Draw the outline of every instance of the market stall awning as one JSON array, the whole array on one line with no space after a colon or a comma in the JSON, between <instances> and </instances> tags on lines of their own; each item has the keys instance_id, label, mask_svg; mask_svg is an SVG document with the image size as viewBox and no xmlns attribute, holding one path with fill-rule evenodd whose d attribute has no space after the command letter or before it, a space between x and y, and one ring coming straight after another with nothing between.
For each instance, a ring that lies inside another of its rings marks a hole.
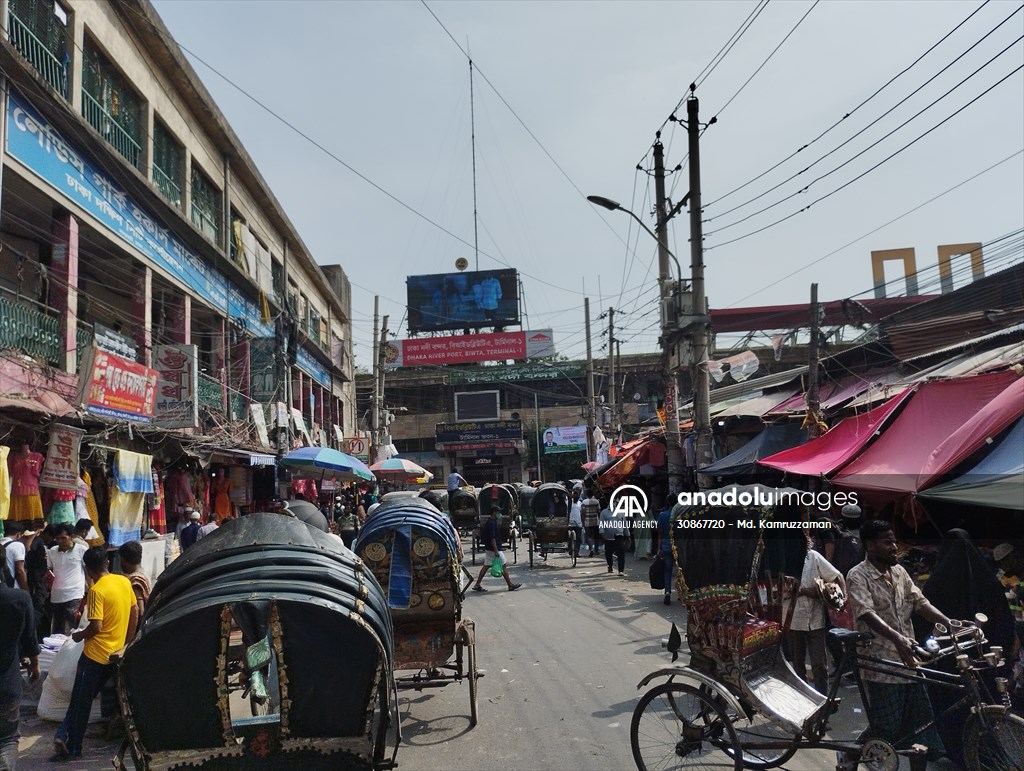
<instances>
[{"instance_id":1,"label":"market stall awning","mask_svg":"<svg viewBox=\"0 0 1024 771\"><path fill-rule=\"evenodd\" d=\"M1024 419L1020 419L987 456L973 468L963 475L919 493L920 498L930 500L1020 511L1024 511Z\"/></svg>"},{"instance_id":2,"label":"market stall awning","mask_svg":"<svg viewBox=\"0 0 1024 771\"><path fill-rule=\"evenodd\" d=\"M1024 379L1018 378L945 440L929 457L917 481L916 489L921 490L933 484L956 467L987 442L991 442L1007 428L1024 415Z\"/></svg>"},{"instance_id":3,"label":"market stall awning","mask_svg":"<svg viewBox=\"0 0 1024 771\"><path fill-rule=\"evenodd\" d=\"M796 388L787 388L782 390L748 399L738 404L732 406L718 413L719 417L735 416L760 417L770 412L784 402L793 398L796 393Z\"/></svg>"},{"instance_id":4,"label":"market stall awning","mask_svg":"<svg viewBox=\"0 0 1024 771\"><path fill-rule=\"evenodd\" d=\"M271 466L276 465L277 461L276 456L269 454L256 452L235 448L217 448L213 454L244 459L251 466Z\"/></svg>"},{"instance_id":5,"label":"market stall awning","mask_svg":"<svg viewBox=\"0 0 1024 771\"><path fill-rule=\"evenodd\" d=\"M1008 371L957 379L922 383L893 423L874 443L833 478L834 485L889 499L917 491L918 479L933 452L949 437L999 395L1018 377L1014 372Z\"/></svg>"},{"instance_id":6,"label":"market stall awning","mask_svg":"<svg viewBox=\"0 0 1024 771\"><path fill-rule=\"evenodd\" d=\"M861 450L882 428L886 421L911 393L909 389L866 413L843 420L820 437L807 443L764 458L758 462L762 465L799 475L819 476L832 474L857 455Z\"/></svg>"},{"instance_id":7,"label":"market stall awning","mask_svg":"<svg viewBox=\"0 0 1024 771\"><path fill-rule=\"evenodd\" d=\"M660 438L650 436L635 441L626 453L616 458L614 463L599 471L598 476L598 483L603 488L610 488L623 483L629 476L639 473L641 466L648 465L656 467L665 465L666 459L666 446Z\"/></svg>"},{"instance_id":8,"label":"market stall awning","mask_svg":"<svg viewBox=\"0 0 1024 771\"><path fill-rule=\"evenodd\" d=\"M699 473L723 477L743 476L758 472L757 463L760 459L797 446L807 442L807 433L796 420L783 423L766 426L764 430L741 448L707 466L701 468Z\"/></svg>"}]
</instances>

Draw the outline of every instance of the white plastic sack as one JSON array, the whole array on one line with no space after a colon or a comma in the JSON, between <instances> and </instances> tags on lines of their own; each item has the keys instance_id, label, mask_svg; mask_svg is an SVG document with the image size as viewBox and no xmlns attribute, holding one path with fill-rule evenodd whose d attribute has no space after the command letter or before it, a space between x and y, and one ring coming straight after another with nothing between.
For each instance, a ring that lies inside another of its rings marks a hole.
<instances>
[{"instance_id":1,"label":"white plastic sack","mask_svg":"<svg viewBox=\"0 0 1024 771\"><path fill-rule=\"evenodd\" d=\"M70 702L70 695L61 693L55 685L51 685L51 679L48 675L43 682L37 710L38 717L44 720L60 723L64 719ZM93 701L88 722L92 724L101 721L100 698Z\"/></svg>"},{"instance_id":2,"label":"white plastic sack","mask_svg":"<svg viewBox=\"0 0 1024 771\"><path fill-rule=\"evenodd\" d=\"M84 642L74 642L69 636L63 646L55 655L44 684L44 690L48 687L58 693L63 695L65 699L69 699L73 689L78 662L84 648Z\"/></svg>"}]
</instances>

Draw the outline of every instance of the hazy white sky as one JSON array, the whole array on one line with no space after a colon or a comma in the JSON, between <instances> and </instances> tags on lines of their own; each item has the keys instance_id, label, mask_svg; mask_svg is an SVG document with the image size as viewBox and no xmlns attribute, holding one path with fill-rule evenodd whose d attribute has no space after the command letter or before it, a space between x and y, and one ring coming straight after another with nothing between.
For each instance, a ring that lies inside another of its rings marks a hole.
<instances>
[{"instance_id":1,"label":"hazy white sky","mask_svg":"<svg viewBox=\"0 0 1024 771\"><path fill-rule=\"evenodd\" d=\"M656 132L698 76L758 6L756 0L717 2L482 2L389 2L153 0L177 41L253 97L247 97L194 57L192 62L320 264L342 263L352 282L356 362L369 363L374 293L395 326L404 315L406 275L452 271L458 256L474 261L468 62L451 37L474 58L480 270L510 265L521 270L529 328L554 327L558 352L576 358L584 352L582 296L590 296L593 317L613 305L625 351L654 351L658 334L656 245L626 214L596 209L584 199L590 193L616 199L653 225L653 188L650 150ZM854 296L871 290L870 253L874 249L915 247L926 290L940 244L993 240L1024 227L1024 12L1016 1L819 2L747 86L730 100L812 6L812 0L771 0L697 90L703 121L719 116L701 139L708 293L712 308L806 301L813 280L823 301ZM820 135L977 10L973 17L902 76L791 160L719 203L715 200L763 172ZM685 209L670 225L670 245L689 272L688 218ZM670 168L686 158L685 129L669 123L662 134ZM269 114L252 100L266 105L402 203L397 203ZM796 212L867 171L864 177L779 225L726 244ZM875 233L866 234L998 163L996 167ZM688 189L685 170L668 181L673 202ZM874 167L975 99L974 103L873 171ZM779 283L772 283L818 259L817 264ZM834 149L806 173L785 181ZM777 185L757 201L725 213ZM1021 256L994 256L999 265Z\"/></svg>"}]
</instances>

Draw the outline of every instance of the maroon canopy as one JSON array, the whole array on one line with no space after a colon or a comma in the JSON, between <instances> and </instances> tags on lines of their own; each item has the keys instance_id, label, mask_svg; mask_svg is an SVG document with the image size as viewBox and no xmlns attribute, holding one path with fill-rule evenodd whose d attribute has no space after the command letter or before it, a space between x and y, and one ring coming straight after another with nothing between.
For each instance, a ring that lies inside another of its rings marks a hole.
<instances>
[{"instance_id":1,"label":"maroon canopy","mask_svg":"<svg viewBox=\"0 0 1024 771\"><path fill-rule=\"evenodd\" d=\"M856 490L875 499L891 500L917 491L919 479L935 450L1019 378L1012 370L975 376L920 384L913 397L886 431L868 448L833 478L833 484L839 487Z\"/></svg>"},{"instance_id":2,"label":"maroon canopy","mask_svg":"<svg viewBox=\"0 0 1024 771\"><path fill-rule=\"evenodd\" d=\"M850 461L881 428L886 419L908 398L913 389L907 389L883 404L863 414L843 420L820 437L808 443L773 455L757 461L762 465L801 475L818 476L831 474Z\"/></svg>"}]
</instances>

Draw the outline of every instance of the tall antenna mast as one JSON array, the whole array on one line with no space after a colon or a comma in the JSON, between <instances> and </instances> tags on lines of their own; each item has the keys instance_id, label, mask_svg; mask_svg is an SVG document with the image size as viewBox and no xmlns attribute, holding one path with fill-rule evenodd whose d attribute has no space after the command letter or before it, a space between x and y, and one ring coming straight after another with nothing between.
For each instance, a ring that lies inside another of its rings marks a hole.
<instances>
[{"instance_id":1,"label":"tall antenna mast","mask_svg":"<svg viewBox=\"0 0 1024 771\"><path fill-rule=\"evenodd\" d=\"M474 234L475 270L479 271L478 227L477 194L476 173L475 140L475 119L473 85L473 63L471 58L469 59L470 79L471 121L472 172L473 174L473 200Z\"/></svg>"}]
</instances>

